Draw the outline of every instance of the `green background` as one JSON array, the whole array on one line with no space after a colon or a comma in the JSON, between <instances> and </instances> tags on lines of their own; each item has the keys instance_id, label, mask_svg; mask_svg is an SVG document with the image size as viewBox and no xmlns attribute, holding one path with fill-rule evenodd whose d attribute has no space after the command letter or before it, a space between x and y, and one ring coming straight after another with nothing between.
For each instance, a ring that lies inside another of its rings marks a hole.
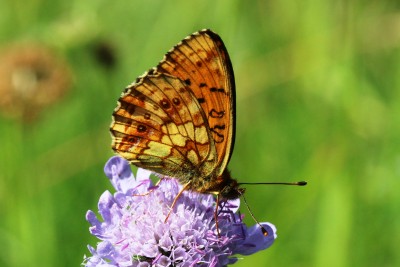
<instances>
[{"instance_id":1,"label":"green background","mask_svg":"<svg viewBox=\"0 0 400 267\"><path fill-rule=\"evenodd\" d=\"M400 6L398 1L327 1L314 0L294 1L156 1L107 1L1 0L0 5L0 41L3 47L10 43L29 42L40 43L51 48L68 63L73 79L72 87L61 100L45 108L32 123L0 116L0 266L79 266L84 254L88 255L86 244L95 245L96 240L90 236L85 216L87 209L97 210L98 197L110 186L102 171L104 164L112 154L108 129L112 111L123 88L148 69L156 65L165 52L187 35L203 28L210 28L221 35L229 51L235 72L237 92L237 128L235 149L229 167L234 177L241 181L285 181L308 180L307 187L247 186L246 198L258 220L272 222L278 227L278 238L271 248L240 260L235 266L400 266L400 140L400 52ZM93 47L104 42L111 46L116 56L116 66L109 68L100 65L94 56ZM248 215L245 222L255 224Z\"/></svg>"}]
</instances>

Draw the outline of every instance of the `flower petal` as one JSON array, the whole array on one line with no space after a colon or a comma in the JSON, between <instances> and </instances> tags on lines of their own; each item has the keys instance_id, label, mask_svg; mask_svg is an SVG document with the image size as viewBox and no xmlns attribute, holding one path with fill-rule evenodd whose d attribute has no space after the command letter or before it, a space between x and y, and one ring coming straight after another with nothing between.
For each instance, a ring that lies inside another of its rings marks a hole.
<instances>
[{"instance_id":1,"label":"flower petal","mask_svg":"<svg viewBox=\"0 0 400 267\"><path fill-rule=\"evenodd\" d=\"M109 159L105 165L104 170L104 171L106 175L109 179L112 179L117 176L120 179L131 178L132 174L130 167L129 162L122 158L118 156L114 156Z\"/></svg>"},{"instance_id":2,"label":"flower petal","mask_svg":"<svg viewBox=\"0 0 400 267\"><path fill-rule=\"evenodd\" d=\"M246 239L242 243L242 244L235 249L234 253L245 255L249 255L261 250L263 250L271 246L274 242L277 237L276 232L276 228L273 224L269 223L261 223L262 226L267 230L268 234L267 236L264 236L259 225L257 224L247 229Z\"/></svg>"}]
</instances>

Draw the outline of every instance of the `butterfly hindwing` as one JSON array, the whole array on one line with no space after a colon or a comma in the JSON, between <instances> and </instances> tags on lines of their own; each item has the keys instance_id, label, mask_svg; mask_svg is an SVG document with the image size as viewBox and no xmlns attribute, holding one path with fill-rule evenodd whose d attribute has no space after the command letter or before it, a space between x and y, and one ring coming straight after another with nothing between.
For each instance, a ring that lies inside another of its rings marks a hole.
<instances>
[{"instance_id":1,"label":"butterfly hindwing","mask_svg":"<svg viewBox=\"0 0 400 267\"><path fill-rule=\"evenodd\" d=\"M178 78L163 74L144 75L141 80L129 87L119 100L119 105L113 114L114 120L111 126L111 131L114 137L112 147L120 154L136 165L166 175L177 177L189 176L203 164L208 164L209 154L216 153L205 121L205 117L200 105L188 86Z\"/></svg>"}]
</instances>

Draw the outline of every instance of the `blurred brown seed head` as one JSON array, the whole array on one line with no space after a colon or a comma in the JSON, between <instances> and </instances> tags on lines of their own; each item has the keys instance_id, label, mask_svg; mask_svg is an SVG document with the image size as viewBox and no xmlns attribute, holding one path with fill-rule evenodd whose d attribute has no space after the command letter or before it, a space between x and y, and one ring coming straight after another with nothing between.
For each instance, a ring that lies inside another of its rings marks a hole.
<instances>
[{"instance_id":1,"label":"blurred brown seed head","mask_svg":"<svg viewBox=\"0 0 400 267\"><path fill-rule=\"evenodd\" d=\"M15 118L19 118L25 121L33 121L42 109L60 99L70 87L71 81L71 76L68 68L64 62L56 56L47 48L37 45L14 45L4 49L0 53L0 111L3 116Z\"/></svg>"}]
</instances>

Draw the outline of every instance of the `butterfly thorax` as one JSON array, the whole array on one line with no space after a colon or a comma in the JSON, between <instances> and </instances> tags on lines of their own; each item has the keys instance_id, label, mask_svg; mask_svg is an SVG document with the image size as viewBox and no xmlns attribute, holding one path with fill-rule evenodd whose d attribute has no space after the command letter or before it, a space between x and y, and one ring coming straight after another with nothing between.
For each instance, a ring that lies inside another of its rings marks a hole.
<instances>
[{"instance_id":1,"label":"butterfly thorax","mask_svg":"<svg viewBox=\"0 0 400 267\"><path fill-rule=\"evenodd\" d=\"M221 198L226 199L236 199L240 197L245 191L245 189L239 187L239 185L237 181L231 177L230 173L226 168L223 173L217 178L213 177L209 177L209 179L192 179L190 184L188 185L188 189L202 193L215 193L219 194Z\"/></svg>"}]
</instances>

